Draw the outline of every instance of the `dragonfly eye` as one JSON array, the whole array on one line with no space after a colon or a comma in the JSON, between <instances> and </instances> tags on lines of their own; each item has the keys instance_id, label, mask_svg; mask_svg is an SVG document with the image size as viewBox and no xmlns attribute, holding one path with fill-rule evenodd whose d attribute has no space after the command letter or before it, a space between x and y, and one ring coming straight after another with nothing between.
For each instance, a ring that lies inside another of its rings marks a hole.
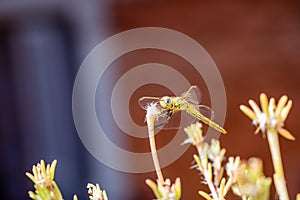
<instances>
[{"instance_id":1,"label":"dragonfly eye","mask_svg":"<svg viewBox=\"0 0 300 200\"><path fill-rule=\"evenodd\" d=\"M165 101L166 104L169 105L171 104L171 99L170 98L166 98Z\"/></svg>"},{"instance_id":2,"label":"dragonfly eye","mask_svg":"<svg viewBox=\"0 0 300 200\"><path fill-rule=\"evenodd\" d=\"M160 100L160 105L165 109L169 109L169 108L172 103L172 101L170 97L164 96L166 97L162 97Z\"/></svg>"}]
</instances>

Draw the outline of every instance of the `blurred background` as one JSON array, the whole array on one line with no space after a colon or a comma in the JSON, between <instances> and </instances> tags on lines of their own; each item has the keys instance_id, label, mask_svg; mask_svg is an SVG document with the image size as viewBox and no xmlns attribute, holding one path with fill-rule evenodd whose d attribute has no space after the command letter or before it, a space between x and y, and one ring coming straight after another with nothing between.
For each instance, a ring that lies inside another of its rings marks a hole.
<instances>
[{"instance_id":1,"label":"blurred background","mask_svg":"<svg viewBox=\"0 0 300 200\"><path fill-rule=\"evenodd\" d=\"M229 1L216 3L196 0L154 1L147 0L81 1L54 0L44 1L31 0L25 1L0 1L0 148L0 183L1 187L0 194L1 199L28 199L27 190L33 190L32 182L24 176L26 171L31 171L31 166L44 158L49 164L54 158L58 160L56 179L63 193L65 199L71 199L75 192L80 199L87 199L86 184L99 182L102 188L106 189L110 199L119 200L153 199L154 195L144 182L146 178L156 179L155 173L133 174L120 172L106 167L90 155L81 142L75 128L72 115L72 88L78 68L86 56L98 43L115 34L128 29L151 26L169 28L184 33L200 43L207 51L216 63L224 81L227 97L227 113L225 127L229 134L220 138L222 146L227 149L227 155L239 155L245 159L256 155L264 160L264 171L267 176L272 176L273 170L267 141L259 135L253 135L254 129L249 121L239 110L239 104L246 104L249 98L258 100L260 92L264 91L277 99L285 93L293 100L294 104L286 124L297 140L293 142L281 138L282 153L290 197L294 199L297 192L300 192L299 160L300 142L299 133L300 101L300 4L295 1ZM131 53L113 64L115 73L108 73L100 88L105 96L110 94L109 89L122 73L137 65L154 61L183 69L187 64L175 56L164 52L146 50ZM191 146L187 152L171 165L163 169L164 175L174 180L178 175L182 178L183 199L200 199L196 191L207 188L201 184L202 180L196 171L190 169L194 150ZM137 139L122 134L113 128L112 141L134 152L149 152L147 139ZM130 108L132 116L139 123L143 123L143 111L134 103ZM167 143L172 136L162 136L159 140L159 148ZM186 75L192 84L198 83L195 76L191 73ZM273 185L271 199L276 198ZM135 94L132 101L138 99L139 95ZM227 199L239 199L230 195ZM150 91L150 86L145 86L145 90ZM209 104L209 99L203 99Z\"/></svg>"}]
</instances>

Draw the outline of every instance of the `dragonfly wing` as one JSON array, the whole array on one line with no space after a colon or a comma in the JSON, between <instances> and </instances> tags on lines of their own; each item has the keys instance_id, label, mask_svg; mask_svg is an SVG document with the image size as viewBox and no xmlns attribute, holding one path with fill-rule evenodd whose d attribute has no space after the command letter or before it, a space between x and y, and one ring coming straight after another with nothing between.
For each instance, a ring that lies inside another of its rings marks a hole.
<instances>
[{"instance_id":1,"label":"dragonfly wing","mask_svg":"<svg viewBox=\"0 0 300 200\"><path fill-rule=\"evenodd\" d=\"M188 91L185 92L181 94L181 98L182 96L187 102L197 105L199 105L201 101L201 93L200 89L197 86L193 85L195 86L191 86Z\"/></svg>"},{"instance_id":2,"label":"dragonfly wing","mask_svg":"<svg viewBox=\"0 0 300 200\"><path fill-rule=\"evenodd\" d=\"M204 105L193 105L198 111L206 117L211 120L213 120L215 116L215 112L209 107Z\"/></svg>"},{"instance_id":3,"label":"dragonfly wing","mask_svg":"<svg viewBox=\"0 0 300 200\"><path fill-rule=\"evenodd\" d=\"M148 106L149 105L152 103L155 103L159 101L160 98L158 97L141 97L138 102L141 108L145 109L146 111Z\"/></svg>"},{"instance_id":4,"label":"dragonfly wing","mask_svg":"<svg viewBox=\"0 0 300 200\"><path fill-rule=\"evenodd\" d=\"M162 126L162 129L165 130L178 129L186 127L192 123L194 123L197 119L191 115L184 111L174 111L171 117L165 117L163 120L161 119L156 122L156 126Z\"/></svg>"}]
</instances>

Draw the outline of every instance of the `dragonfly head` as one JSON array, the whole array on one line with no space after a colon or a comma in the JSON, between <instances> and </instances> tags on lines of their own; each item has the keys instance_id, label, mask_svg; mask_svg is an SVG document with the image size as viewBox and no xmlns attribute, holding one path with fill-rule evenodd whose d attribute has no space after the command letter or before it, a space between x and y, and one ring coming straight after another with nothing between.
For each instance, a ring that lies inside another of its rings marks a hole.
<instances>
[{"instance_id":1,"label":"dragonfly head","mask_svg":"<svg viewBox=\"0 0 300 200\"><path fill-rule=\"evenodd\" d=\"M171 97L167 96L165 96L160 99L160 104L162 107L162 108L166 109L170 109L172 106L172 101Z\"/></svg>"}]
</instances>

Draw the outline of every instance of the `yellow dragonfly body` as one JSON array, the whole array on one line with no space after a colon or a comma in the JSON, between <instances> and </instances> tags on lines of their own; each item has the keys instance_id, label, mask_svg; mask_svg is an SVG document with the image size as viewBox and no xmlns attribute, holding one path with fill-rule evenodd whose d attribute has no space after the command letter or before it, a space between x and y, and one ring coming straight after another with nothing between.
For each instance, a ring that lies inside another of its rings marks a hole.
<instances>
[{"instance_id":1,"label":"yellow dragonfly body","mask_svg":"<svg viewBox=\"0 0 300 200\"><path fill-rule=\"evenodd\" d=\"M139 101L141 106L145 108L145 103L142 102L158 102L158 103L161 108L161 112L168 116L167 122L171 119L172 115L177 111L185 111L189 114L194 117L215 129L216 130L224 134L228 133L227 132L226 130L216 123L214 122L203 114L201 112L201 108L204 108L209 109L208 107L200 105L195 105L195 100L190 97L192 96L191 92L193 91L197 91L198 90L197 86L192 86L187 92L183 93L180 97L176 97L166 96L160 98L158 97L142 97Z\"/></svg>"}]
</instances>

